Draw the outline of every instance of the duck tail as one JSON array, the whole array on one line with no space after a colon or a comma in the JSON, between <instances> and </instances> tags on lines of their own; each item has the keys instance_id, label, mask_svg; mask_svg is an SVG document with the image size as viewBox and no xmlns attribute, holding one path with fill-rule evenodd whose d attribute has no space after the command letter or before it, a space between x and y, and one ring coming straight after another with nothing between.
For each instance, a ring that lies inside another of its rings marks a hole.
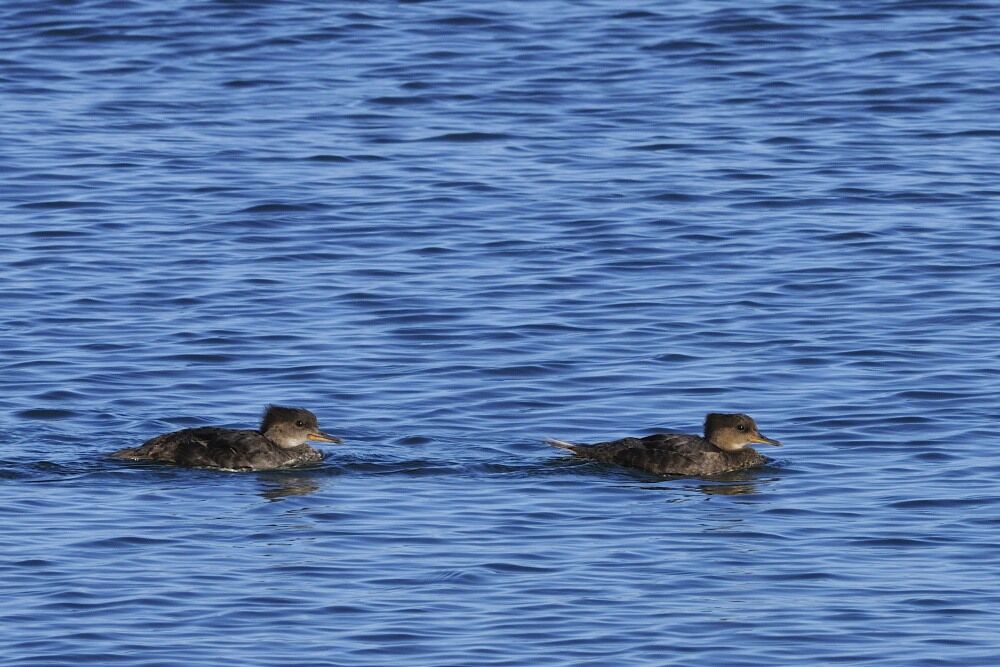
<instances>
[{"instance_id":1,"label":"duck tail","mask_svg":"<svg viewBox=\"0 0 1000 667\"><path fill-rule=\"evenodd\" d=\"M130 460L138 460L144 458L141 454L139 447L121 449L110 454L111 458Z\"/></svg>"},{"instance_id":2,"label":"duck tail","mask_svg":"<svg viewBox=\"0 0 1000 667\"><path fill-rule=\"evenodd\" d=\"M547 444L554 447L571 451L575 453L577 452L577 448L578 446L568 442L552 438L547 438L543 440Z\"/></svg>"}]
</instances>

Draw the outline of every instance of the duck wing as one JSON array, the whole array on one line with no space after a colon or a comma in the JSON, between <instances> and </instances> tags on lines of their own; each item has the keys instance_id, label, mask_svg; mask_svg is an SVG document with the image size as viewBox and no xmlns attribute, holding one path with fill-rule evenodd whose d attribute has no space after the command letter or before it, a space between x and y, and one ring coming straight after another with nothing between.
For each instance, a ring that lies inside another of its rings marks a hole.
<instances>
[{"instance_id":1,"label":"duck wing","mask_svg":"<svg viewBox=\"0 0 1000 667\"><path fill-rule=\"evenodd\" d=\"M574 450L579 456L603 462L636 468L657 474L688 474L701 468L704 464L706 457L718 456L718 450L702 438L687 434L661 433L639 438L632 437L591 445L577 445Z\"/></svg>"},{"instance_id":2,"label":"duck wing","mask_svg":"<svg viewBox=\"0 0 1000 667\"><path fill-rule=\"evenodd\" d=\"M245 452L249 446L253 447L255 439L264 439L256 431L227 429L214 427L201 427L181 430L157 436L136 447L118 451L113 455L119 458L153 460L193 466L229 466L224 464L236 464L241 452Z\"/></svg>"}]
</instances>

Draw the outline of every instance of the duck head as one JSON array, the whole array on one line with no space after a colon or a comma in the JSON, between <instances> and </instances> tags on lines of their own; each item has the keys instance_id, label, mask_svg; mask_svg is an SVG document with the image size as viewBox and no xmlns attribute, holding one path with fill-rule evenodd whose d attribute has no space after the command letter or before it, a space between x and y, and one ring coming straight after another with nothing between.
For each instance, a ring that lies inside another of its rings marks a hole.
<instances>
[{"instance_id":1,"label":"duck head","mask_svg":"<svg viewBox=\"0 0 1000 667\"><path fill-rule=\"evenodd\" d=\"M731 452L738 451L753 444L765 444L775 446L782 446L779 441L769 438L760 433L756 424L750 416L743 414L731 414L711 413L706 416L704 427L704 438L724 451Z\"/></svg>"},{"instance_id":2,"label":"duck head","mask_svg":"<svg viewBox=\"0 0 1000 667\"><path fill-rule=\"evenodd\" d=\"M320 430L316 416L308 410L302 408L286 407L270 405L265 410L259 431L266 437L279 446L285 448L290 448L298 446L310 441L322 441L338 443L343 442L338 438L327 434Z\"/></svg>"}]
</instances>

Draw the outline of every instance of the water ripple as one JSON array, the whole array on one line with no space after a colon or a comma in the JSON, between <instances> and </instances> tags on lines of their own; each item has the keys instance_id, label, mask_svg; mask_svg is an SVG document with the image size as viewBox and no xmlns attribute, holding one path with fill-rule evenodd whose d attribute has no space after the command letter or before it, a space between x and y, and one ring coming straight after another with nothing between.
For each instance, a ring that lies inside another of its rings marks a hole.
<instances>
[{"instance_id":1,"label":"water ripple","mask_svg":"<svg viewBox=\"0 0 1000 667\"><path fill-rule=\"evenodd\" d=\"M998 467L986 452L997 418L997 148L994 54L1000 12L985 2L761 3L680 2L627 10L614 3L369 3L359 9L312 2L199 2L177 7L87 0L72 7L16 0L3 8L3 199L0 361L6 442L0 467L2 661L14 664L245 665L779 665L783 664L964 665L996 662L999 590L992 582ZM305 405L346 442L309 469L238 474L115 461L107 453L167 430L210 424L249 428L268 402ZM706 479L663 478L568 458L540 443L545 435L584 442L664 430L698 431L706 411L747 411L786 445L765 468Z\"/></svg>"}]
</instances>

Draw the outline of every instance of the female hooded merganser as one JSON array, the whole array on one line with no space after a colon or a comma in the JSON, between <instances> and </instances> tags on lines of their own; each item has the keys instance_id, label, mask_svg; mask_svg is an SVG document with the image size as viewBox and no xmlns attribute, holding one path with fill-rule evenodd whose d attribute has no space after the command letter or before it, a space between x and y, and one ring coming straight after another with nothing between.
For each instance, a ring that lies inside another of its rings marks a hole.
<instances>
[{"instance_id":1,"label":"female hooded merganser","mask_svg":"<svg viewBox=\"0 0 1000 667\"><path fill-rule=\"evenodd\" d=\"M152 438L138 447L119 450L112 455L122 459L162 461L184 466L221 468L235 470L261 470L312 463L322 460L324 454L304 443L310 440L340 443L340 439L322 432L313 413L305 409L270 405L265 410L259 431L209 427L191 428L165 434Z\"/></svg>"},{"instance_id":2,"label":"female hooded merganser","mask_svg":"<svg viewBox=\"0 0 1000 667\"><path fill-rule=\"evenodd\" d=\"M713 413L706 416L704 427L704 437L689 434L665 433L651 435L641 438L632 437L589 445L578 445L554 439L545 440L552 446L568 450L584 458L636 468L656 474L687 475L700 476L717 474L749 468L764 463L766 458L748 445L756 443L781 446L780 442L763 436L752 418L744 414L723 414Z\"/></svg>"}]
</instances>

